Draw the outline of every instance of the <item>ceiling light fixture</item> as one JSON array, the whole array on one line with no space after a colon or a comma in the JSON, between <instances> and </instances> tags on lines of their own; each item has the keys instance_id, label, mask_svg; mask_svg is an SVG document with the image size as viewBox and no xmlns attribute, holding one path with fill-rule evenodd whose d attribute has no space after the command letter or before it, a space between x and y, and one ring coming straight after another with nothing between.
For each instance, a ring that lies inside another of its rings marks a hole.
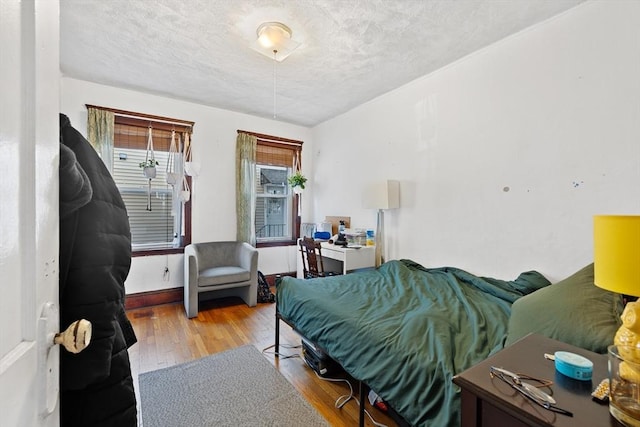
<instances>
[{"instance_id":1,"label":"ceiling light fixture","mask_svg":"<svg viewBox=\"0 0 640 427\"><path fill-rule=\"evenodd\" d=\"M289 56L301 44L291 39L292 33L291 29L287 26L278 22L266 22L257 27L257 39L251 46L251 48L273 60L273 119L277 118L277 107L276 103L277 93L277 73L276 66L277 62L281 62Z\"/></svg>"},{"instance_id":2,"label":"ceiling light fixture","mask_svg":"<svg viewBox=\"0 0 640 427\"><path fill-rule=\"evenodd\" d=\"M281 62L289 56L300 44L292 39L292 30L287 26L279 22L264 22L257 29L257 40L251 46L251 48L277 62Z\"/></svg>"}]
</instances>

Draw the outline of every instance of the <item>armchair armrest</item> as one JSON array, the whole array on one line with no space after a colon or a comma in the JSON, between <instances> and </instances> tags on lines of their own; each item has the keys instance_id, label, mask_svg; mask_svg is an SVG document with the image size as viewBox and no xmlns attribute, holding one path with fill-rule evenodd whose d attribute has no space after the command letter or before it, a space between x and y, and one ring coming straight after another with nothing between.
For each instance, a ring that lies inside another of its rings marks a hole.
<instances>
[{"instance_id":1,"label":"armchair armrest","mask_svg":"<svg viewBox=\"0 0 640 427\"><path fill-rule=\"evenodd\" d=\"M187 245L184 249L184 254L185 258L190 257L192 257L194 261L195 271L197 272L199 271L198 264L199 253L198 252L197 246L190 244L191 245ZM186 278L185 276L185 280L186 282Z\"/></svg>"},{"instance_id":2,"label":"armchair armrest","mask_svg":"<svg viewBox=\"0 0 640 427\"><path fill-rule=\"evenodd\" d=\"M249 271L257 270L258 250L252 246L245 242L243 242L238 249L238 259L240 266L244 268Z\"/></svg>"}]
</instances>

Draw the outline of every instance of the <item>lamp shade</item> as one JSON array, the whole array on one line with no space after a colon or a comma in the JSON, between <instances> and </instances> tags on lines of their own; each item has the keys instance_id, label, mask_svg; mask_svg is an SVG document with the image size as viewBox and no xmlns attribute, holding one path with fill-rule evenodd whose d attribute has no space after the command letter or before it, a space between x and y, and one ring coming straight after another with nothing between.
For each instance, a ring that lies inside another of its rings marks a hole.
<instances>
[{"instance_id":1,"label":"lamp shade","mask_svg":"<svg viewBox=\"0 0 640 427\"><path fill-rule=\"evenodd\" d=\"M392 209L399 208L399 187L400 189L399 181L391 180L387 180L385 181L369 185L366 189L363 200L363 207L370 209Z\"/></svg>"},{"instance_id":2,"label":"lamp shade","mask_svg":"<svg viewBox=\"0 0 640 427\"><path fill-rule=\"evenodd\" d=\"M640 296L640 216L610 215L594 216L594 266L595 284L604 289L621 294L635 296Z\"/></svg>"}]
</instances>

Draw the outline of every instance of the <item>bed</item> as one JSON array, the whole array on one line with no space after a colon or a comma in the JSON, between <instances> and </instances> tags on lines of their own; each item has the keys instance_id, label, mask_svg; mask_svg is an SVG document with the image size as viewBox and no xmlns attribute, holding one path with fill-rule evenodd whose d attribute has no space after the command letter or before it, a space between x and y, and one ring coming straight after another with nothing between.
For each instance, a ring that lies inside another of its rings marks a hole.
<instances>
[{"instance_id":1,"label":"bed","mask_svg":"<svg viewBox=\"0 0 640 427\"><path fill-rule=\"evenodd\" d=\"M508 281L475 276L463 270L449 267L428 269L410 260L389 261L377 269L341 276L307 280L285 277L277 288L277 315L309 340L315 343L343 367L346 372L375 391L410 425L452 426L459 423L459 399L457 387L450 380L455 374L479 362L503 347L512 304L519 298L549 285L549 281L539 273L532 271L522 273L514 281Z\"/></svg>"}]
</instances>

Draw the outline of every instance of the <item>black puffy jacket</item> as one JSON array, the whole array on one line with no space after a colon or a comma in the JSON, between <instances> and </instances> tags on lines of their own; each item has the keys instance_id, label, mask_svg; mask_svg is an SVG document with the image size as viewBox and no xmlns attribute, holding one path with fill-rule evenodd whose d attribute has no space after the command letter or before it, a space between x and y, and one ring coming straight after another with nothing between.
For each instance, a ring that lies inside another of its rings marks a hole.
<instances>
[{"instance_id":1,"label":"black puffy jacket","mask_svg":"<svg viewBox=\"0 0 640 427\"><path fill-rule=\"evenodd\" d=\"M125 206L113 179L96 152L82 135L72 127L68 118L60 114L60 303L60 328L64 331L74 320L87 319L92 323L92 338L88 347L80 353L72 354L60 348L61 427L74 426L137 426L136 402L127 348L136 342L135 334L124 310L125 290L123 286L131 265L131 243L129 222Z\"/></svg>"}]
</instances>

